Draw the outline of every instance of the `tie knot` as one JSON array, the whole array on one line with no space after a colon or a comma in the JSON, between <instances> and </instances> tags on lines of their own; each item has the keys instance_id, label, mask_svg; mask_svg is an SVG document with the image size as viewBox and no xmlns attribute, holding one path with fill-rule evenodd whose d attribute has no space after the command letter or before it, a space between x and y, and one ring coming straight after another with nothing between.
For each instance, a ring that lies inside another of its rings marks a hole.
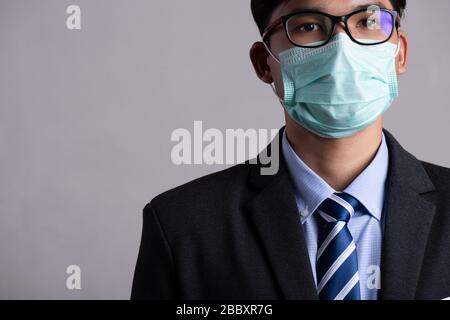
<instances>
[{"instance_id":1,"label":"tie knot","mask_svg":"<svg viewBox=\"0 0 450 320\"><path fill-rule=\"evenodd\" d=\"M330 223L339 221L348 222L353 215L354 215L355 211L358 206L359 202L356 198L346 193L334 193L328 198L322 202L318 209L320 216L325 220Z\"/></svg>"}]
</instances>

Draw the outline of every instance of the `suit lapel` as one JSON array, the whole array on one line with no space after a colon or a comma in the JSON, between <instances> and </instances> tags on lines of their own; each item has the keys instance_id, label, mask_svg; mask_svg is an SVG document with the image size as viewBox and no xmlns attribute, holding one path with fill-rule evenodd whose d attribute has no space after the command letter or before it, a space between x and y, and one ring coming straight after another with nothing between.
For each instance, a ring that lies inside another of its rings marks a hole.
<instances>
[{"instance_id":1,"label":"suit lapel","mask_svg":"<svg viewBox=\"0 0 450 320\"><path fill-rule=\"evenodd\" d=\"M280 166L277 174L270 176L264 176L260 174L261 164L251 166L250 182L258 191L255 197L248 203L249 217L266 252L268 260L283 294L285 299L292 300L309 300L318 299L310 264L309 257L292 186L284 161L280 151ZM276 138L279 142L277 149L281 144L281 134ZM268 148L272 148L272 143Z\"/></svg>"},{"instance_id":2,"label":"suit lapel","mask_svg":"<svg viewBox=\"0 0 450 320\"><path fill-rule=\"evenodd\" d=\"M384 211L385 226L381 262L381 290L379 298L388 300L395 299L414 299L429 233L435 212L435 206L424 198L423 194L433 191L434 187L422 165L418 160L404 150L392 136L389 132L385 131L386 138L390 154L389 174L387 184Z\"/></svg>"}]
</instances>

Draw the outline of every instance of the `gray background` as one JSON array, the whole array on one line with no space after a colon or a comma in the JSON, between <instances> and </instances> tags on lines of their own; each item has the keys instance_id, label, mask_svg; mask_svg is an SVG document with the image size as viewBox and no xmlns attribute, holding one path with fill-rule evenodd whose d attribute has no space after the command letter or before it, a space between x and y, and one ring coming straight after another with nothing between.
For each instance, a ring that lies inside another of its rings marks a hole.
<instances>
[{"instance_id":1,"label":"gray background","mask_svg":"<svg viewBox=\"0 0 450 320\"><path fill-rule=\"evenodd\" d=\"M165 190L202 175L225 168L221 166L175 166L170 162L171 132L178 127L192 130L194 120L203 120L205 128L278 128L283 125L282 110L269 87L259 82L253 72L248 56L249 46L259 37L249 11L249 0L178 0L166 1L146 0L46 1L0 0L0 298L128 299L140 238L142 208L152 197ZM448 101L450 67L448 25L450 0L421 1L410 0L405 27L411 39L410 71L400 80L401 97L388 113L386 125L404 146L419 158L450 167L449 130L450 109ZM82 31L69 31L66 27L66 6L76 4L82 8ZM82 290L66 290L66 266L78 264L82 270ZM434 9L432 17L424 14L430 6Z\"/></svg>"}]
</instances>

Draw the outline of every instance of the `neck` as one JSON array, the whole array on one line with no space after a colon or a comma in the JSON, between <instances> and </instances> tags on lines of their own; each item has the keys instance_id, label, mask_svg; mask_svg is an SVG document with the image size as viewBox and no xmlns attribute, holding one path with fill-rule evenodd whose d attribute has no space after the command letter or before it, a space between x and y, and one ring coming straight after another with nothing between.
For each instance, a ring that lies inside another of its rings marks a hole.
<instances>
[{"instance_id":1,"label":"neck","mask_svg":"<svg viewBox=\"0 0 450 320\"><path fill-rule=\"evenodd\" d=\"M373 160L381 144L382 138L383 119L382 117L368 128L350 137L341 139L326 139L313 134L296 123L286 114L286 133L289 141L295 152L302 160L307 165L336 191L343 191Z\"/></svg>"}]
</instances>

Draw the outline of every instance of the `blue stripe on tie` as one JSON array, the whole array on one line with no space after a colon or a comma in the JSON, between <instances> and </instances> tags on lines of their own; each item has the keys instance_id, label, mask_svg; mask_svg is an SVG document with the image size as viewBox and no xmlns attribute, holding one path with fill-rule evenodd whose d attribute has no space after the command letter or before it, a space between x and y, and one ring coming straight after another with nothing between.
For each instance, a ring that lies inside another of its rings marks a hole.
<instances>
[{"instance_id":1,"label":"blue stripe on tie","mask_svg":"<svg viewBox=\"0 0 450 320\"><path fill-rule=\"evenodd\" d=\"M344 299L345 300L359 300L360 298L360 283L358 282L353 288L350 292Z\"/></svg>"},{"instance_id":2,"label":"blue stripe on tie","mask_svg":"<svg viewBox=\"0 0 450 320\"><path fill-rule=\"evenodd\" d=\"M339 204L333 200L329 199L326 199L319 207L318 209L324 212L337 220L342 221L348 221L350 218L350 213L343 207Z\"/></svg>"},{"instance_id":3,"label":"blue stripe on tie","mask_svg":"<svg viewBox=\"0 0 450 320\"><path fill-rule=\"evenodd\" d=\"M319 294L319 298L326 300L333 300L347 283L353 277L356 272L354 270L354 265L356 258L356 250L342 265L334 274L323 288Z\"/></svg>"},{"instance_id":4,"label":"blue stripe on tie","mask_svg":"<svg viewBox=\"0 0 450 320\"><path fill-rule=\"evenodd\" d=\"M345 193L336 193L325 201L318 207L318 214L323 218L324 224L320 231L318 247L319 249L338 223L345 223L344 227L339 231L326 247L322 254L318 257L316 267L318 292L320 299L328 300L335 299L350 299L355 300L360 299L360 291L357 256L355 245L347 224L350 219L352 214L360 205L359 201L355 198ZM324 218L324 213L338 221L332 221Z\"/></svg>"},{"instance_id":5,"label":"blue stripe on tie","mask_svg":"<svg viewBox=\"0 0 450 320\"><path fill-rule=\"evenodd\" d=\"M336 195L338 196L347 202L356 210L362 210L362 204L355 198L349 194L347 193L337 193Z\"/></svg>"},{"instance_id":6,"label":"blue stripe on tie","mask_svg":"<svg viewBox=\"0 0 450 320\"><path fill-rule=\"evenodd\" d=\"M330 243L325 250L321 257L318 259L317 274L318 279L322 279L322 278L328 269L347 247L351 244L353 240L349 231L344 228Z\"/></svg>"}]
</instances>

